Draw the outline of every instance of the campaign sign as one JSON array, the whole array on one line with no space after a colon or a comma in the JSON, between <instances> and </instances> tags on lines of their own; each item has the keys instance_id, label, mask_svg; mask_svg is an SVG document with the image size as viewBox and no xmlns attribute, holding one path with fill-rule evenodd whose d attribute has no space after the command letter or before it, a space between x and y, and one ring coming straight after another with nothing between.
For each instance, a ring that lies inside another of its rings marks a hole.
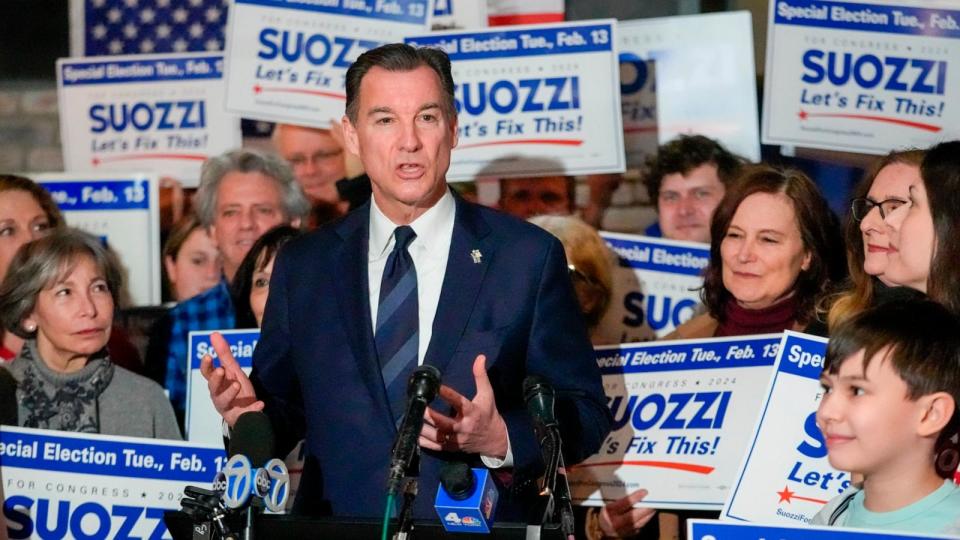
<instances>
[{"instance_id":1,"label":"campaign sign","mask_svg":"<svg viewBox=\"0 0 960 540\"><path fill-rule=\"evenodd\" d=\"M332 120L338 121L344 115L346 70L363 52L386 43L401 42L404 36L429 31L430 0L329 0L319 1L287 0L234 0L230 7L227 44L226 108L245 117L327 128Z\"/></svg>"},{"instance_id":2,"label":"campaign sign","mask_svg":"<svg viewBox=\"0 0 960 540\"><path fill-rule=\"evenodd\" d=\"M694 133L714 138L731 151L753 160L760 160L760 151L751 17L748 11L622 21L618 23L621 101L627 164L632 167L642 166L647 157L656 153L658 144L666 143L679 135Z\"/></svg>"},{"instance_id":3,"label":"campaign sign","mask_svg":"<svg viewBox=\"0 0 960 540\"><path fill-rule=\"evenodd\" d=\"M148 171L175 178L188 187L197 186L202 163L209 157L240 146L241 138L239 118L223 111L223 55L218 53L171 54L59 59L57 63L59 110L65 170Z\"/></svg>"},{"instance_id":4,"label":"campaign sign","mask_svg":"<svg viewBox=\"0 0 960 540\"><path fill-rule=\"evenodd\" d=\"M960 138L960 78L954 72L960 69L960 10L955 2L932 1L919 3L809 0L778 0L770 2L763 127L763 142L879 154L901 147L926 147L938 141Z\"/></svg>"},{"instance_id":5,"label":"campaign sign","mask_svg":"<svg viewBox=\"0 0 960 540\"><path fill-rule=\"evenodd\" d=\"M819 380L826 351L827 339L788 331L784 335L773 376L767 390L763 395L763 408L720 519L770 523L808 523L827 501L845 491L850 485L850 473L833 470L827 459L827 449L815 417L822 391Z\"/></svg>"},{"instance_id":6,"label":"campaign sign","mask_svg":"<svg viewBox=\"0 0 960 540\"><path fill-rule=\"evenodd\" d=\"M163 512L179 509L184 488L189 485L208 488L227 458L222 447L210 447L177 441L41 430L4 426L0 430L0 466L3 482L3 511L10 539L41 538L109 539L120 538L138 538L155 540L170 538L163 521Z\"/></svg>"},{"instance_id":7,"label":"campaign sign","mask_svg":"<svg viewBox=\"0 0 960 540\"><path fill-rule=\"evenodd\" d=\"M487 15L487 3L473 0L434 0L433 14L431 25L434 30L477 28L488 26Z\"/></svg>"},{"instance_id":8,"label":"campaign sign","mask_svg":"<svg viewBox=\"0 0 960 540\"><path fill-rule=\"evenodd\" d=\"M231 353L244 373L249 374L252 368L253 353L260 337L260 329L195 331L189 332L188 345L189 357L187 361L187 400L185 418L187 440L198 443L211 444L222 444L223 433L222 428L222 421L211 400L206 381L200 371L201 358L209 354L214 361L214 366L220 365L210 339L211 334L215 332L222 334L230 347Z\"/></svg>"},{"instance_id":9,"label":"campaign sign","mask_svg":"<svg viewBox=\"0 0 960 540\"><path fill-rule=\"evenodd\" d=\"M37 174L32 177L49 192L61 211L68 225L84 230L98 237L110 248L117 253L126 271L127 288L135 305L157 305L161 303L161 275L158 188L155 176L102 172L87 174Z\"/></svg>"},{"instance_id":10,"label":"campaign sign","mask_svg":"<svg viewBox=\"0 0 960 540\"><path fill-rule=\"evenodd\" d=\"M898 540L921 539L937 539L954 538L946 536L918 535L910 533L864 530L821 526L817 527L805 526L790 527L694 519L687 521L687 538L691 540L764 540L768 539L787 540Z\"/></svg>"},{"instance_id":11,"label":"campaign sign","mask_svg":"<svg viewBox=\"0 0 960 540\"><path fill-rule=\"evenodd\" d=\"M765 335L671 341L597 348L595 352L609 406L614 420L611 431L598 453L570 469L569 479L573 499L584 505L601 505L644 487L649 493L639 506L688 509L720 509L734 479L763 397L756 388L765 386L770 376L780 341L780 334Z\"/></svg>"},{"instance_id":12,"label":"campaign sign","mask_svg":"<svg viewBox=\"0 0 960 540\"><path fill-rule=\"evenodd\" d=\"M619 66L616 55L616 27L614 20L596 20L569 23L511 27L471 32L439 32L405 39L411 45L443 49L451 58L459 125L459 142L452 155L447 178L451 180L472 180L478 176L512 177L613 172L624 172L625 166L619 98Z\"/></svg>"},{"instance_id":13,"label":"campaign sign","mask_svg":"<svg viewBox=\"0 0 960 540\"><path fill-rule=\"evenodd\" d=\"M703 273L709 262L709 245L606 232L600 232L601 236L616 255L618 262L612 273L613 283L610 307L598 326L596 337L603 343L623 343L652 340L666 335L693 316L700 304L699 293L703 283Z\"/></svg>"}]
</instances>

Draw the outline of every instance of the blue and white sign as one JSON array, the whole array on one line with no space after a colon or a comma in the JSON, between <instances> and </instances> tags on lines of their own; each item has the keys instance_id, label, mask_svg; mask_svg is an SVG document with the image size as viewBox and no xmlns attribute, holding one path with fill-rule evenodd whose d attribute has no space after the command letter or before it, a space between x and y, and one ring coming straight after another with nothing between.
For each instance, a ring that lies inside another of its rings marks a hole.
<instances>
[{"instance_id":1,"label":"blue and white sign","mask_svg":"<svg viewBox=\"0 0 960 540\"><path fill-rule=\"evenodd\" d=\"M614 269L611 305L598 326L595 336L600 343L625 343L651 340L665 336L692 317L700 305L699 293L703 283L703 273L709 262L709 246L704 244L605 232L601 232L601 236L616 255L618 263Z\"/></svg>"},{"instance_id":2,"label":"blue and white sign","mask_svg":"<svg viewBox=\"0 0 960 540\"><path fill-rule=\"evenodd\" d=\"M816 424L816 412L822 392L819 380L826 352L827 339L789 331L784 334L773 377L763 397L762 411L720 519L768 523L807 524L828 500L844 492L850 483L850 474L832 469L827 458L827 449L820 431Z\"/></svg>"},{"instance_id":3,"label":"blue and white sign","mask_svg":"<svg viewBox=\"0 0 960 540\"><path fill-rule=\"evenodd\" d=\"M595 20L557 24L509 27L472 32L444 32L406 38L411 45L441 48L451 57L459 124L459 142L452 155L447 178L451 180L472 180L479 176L505 177L620 172L625 170L619 97L619 66L616 55L616 27L614 20Z\"/></svg>"},{"instance_id":4,"label":"blue and white sign","mask_svg":"<svg viewBox=\"0 0 960 540\"><path fill-rule=\"evenodd\" d=\"M223 444L222 420L212 403L206 381L200 370L201 359L209 354L214 361L215 367L220 365L210 339L211 334L215 332L220 333L226 340L233 356L244 373L249 374L252 368L253 354L260 337L260 329L241 330L191 331L188 338L187 381L187 399L185 419L187 440L198 443L209 444Z\"/></svg>"},{"instance_id":5,"label":"blue and white sign","mask_svg":"<svg viewBox=\"0 0 960 540\"><path fill-rule=\"evenodd\" d=\"M960 76L960 11L956 2L936 1L917 2L879 1L778 0L770 2L762 142L878 154L905 147L927 147L935 142L960 138Z\"/></svg>"},{"instance_id":6,"label":"blue and white sign","mask_svg":"<svg viewBox=\"0 0 960 540\"><path fill-rule=\"evenodd\" d=\"M687 520L687 538L691 540L765 540L769 539L786 540L900 540L923 539L945 539L954 537L942 536L920 535L907 533L850 529L834 527L821 527L799 526L793 527L724 522L719 520Z\"/></svg>"},{"instance_id":7,"label":"blue and white sign","mask_svg":"<svg viewBox=\"0 0 960 540\"><path fill-rule=\"evenodd\" d=\"M630 167L642 166L646 158L656 152L657 146L684 134L701 134L715 139L733 152L755 161L760 159L754 54L751 18L748 11L622 21L618 23L621 101L627 162Z\"/></svg>"},{"instance_id":8,"label":"blue and white sign","mask_svg":"<svg viewBox=\"0 0 960 540\"><path fill-rule=\"evenodd\" d=\"M182 442L91 434L83 434L2 426L0 430L0 468L3 480L3 511L10 539L82 538L95 540L121 538L161 539L170 537L162 520L164 511L179 509L184 488L188 485L208 487L226 459L222 446L211 447Z\"/></svg>"},{"instance_id":9,"label":"blue and white sign","mask_svg":"<svg viewBox=\"0 0 960 540\"><path fill-rule=\"evenodd\" d=\"M157 305L161 303L161 267L158 189L156 177L150 175L97 172L88 174L37 174L32 177L50 192L61 211L68 225L84 230L102 239L105 244L116 252L127 272L127 287L135 305Z\"/></svg>"},{"instance_id":10,"label":"blue and white sign","mask_svg":"<svg viewBox=\"0 0 960 540\"><path fill-rule=\"evenodd\" d=\"M780 341L780 334L671 341L596 348L596 359L602 373L605 392L614 421L611 431L598 453L570 469L570 485L574 499L585 505L603 505L642 487L650 493L638 506L689 509L721 509L749 439L762 398L756 388L765 386L770 377Z\"/></svg>"},{"instance_id":11,"label":"blue and white sign","mask_svg":"<svg viewBox=\"0 0 960 540\"><path fill-rule=\"evenodd\" d=\"M431 25L434 30L461 29L483 28L488 26L487 15L487 2L472 0L434 0L433 14Z\"/></svg>"},{"instance_id":12,"label":"blue and white sign","mask_svg":"<svg viewBox=\"0 0 960 540\"><path fill-rule=\"evenodd\" d=\"M66 171L147 171L175 178L188 188L197 186L202 163L209 157L241 146L240 119L223 111L223 55L218 53L191 53L171 55L153 55L60 59L57 63L61 135Z\"/></svg>"},{"instance_id":13,"label":"blue and white sign","mask_svg":"<svg viewBox=\"0 0 960 540\"><path fill-rule=\"evenodd\" d=\"M346 70L363 52L386 43L401 42L405 36L429 31L430 0L340 0L308 2L300 0L235 0L230 7L227 47L226 108L245 117L325 128L344 115Z\"/></svg>"}]
</instances>

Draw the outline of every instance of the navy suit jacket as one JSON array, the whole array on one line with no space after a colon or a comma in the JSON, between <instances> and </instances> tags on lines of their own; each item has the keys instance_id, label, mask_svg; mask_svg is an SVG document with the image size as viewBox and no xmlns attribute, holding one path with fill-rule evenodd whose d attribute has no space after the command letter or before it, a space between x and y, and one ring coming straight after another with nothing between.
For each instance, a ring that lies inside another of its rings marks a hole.
<instances>
[{"instance_id":1,"label":"navy suit jacket","mask_svg":"<svg viewBox=\"0 0 960 540\"><path fill-rule=\"evenodd\" d=\"M310 499L313 513L319 500L333 516L382 516L391 447L396 434L378 364L368 297L368 241L370 208L368 204L338 221L286 245L275 262L261 336L254 355L252 376L258 397L264 400L282 452L305 435L308 459L298 498ZM522 519L524 494L543 471L542 457L522 395L522 382L529 373L544 376L553 384L557 397L556 412L561 425L567 463L575 463L597 451L609 431L610 417L593 353L567 271L564 252L559 241L538 227L456 197L456 214L449 257L430 342L424 362L438 367L444 383L471 399L476 393L472 369L475 356L484 353L499 412L507 424L514 460L512 488L502 489L498 518ZM419 493L413 512L417 518L436 518L431 505L437 489L439 469L444 460L480 461L476 455L424 451L421 461ZM448 405L438 399L433 406L448 413ZM475 264L472 250L481 252L480 262Z\"/></svg>"}]
</instances>

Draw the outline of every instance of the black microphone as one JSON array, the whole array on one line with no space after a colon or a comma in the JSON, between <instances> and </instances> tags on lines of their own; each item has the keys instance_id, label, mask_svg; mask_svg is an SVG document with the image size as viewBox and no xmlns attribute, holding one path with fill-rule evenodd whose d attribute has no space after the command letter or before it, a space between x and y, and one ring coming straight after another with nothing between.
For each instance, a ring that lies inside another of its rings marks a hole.
<instances>
[{"instance_id":1,"label":"black microphone","mask_svg":"<svg viewBox=\"0 0 960 540\"><path fill-rule=\"evenodd\" d=\"M408 398L406 412L404 416L393 448L388 481L388 493L398 494L401 484L416 454L418 440L423 424L423 415L428 405L437 395L440 384L440 372L436 367L428 365L420 365L411 375L408 383L407 392Z\"/></svg>"},{"instance_id":2,"label":"black microphone","mask_svg":"<svg viewBox=\"0 0 960 540\"><path fill-rule=\"evenodd\" d=\"M18 408L16 396L17 383L11 374L5 369L0 366L0 424L14 426L18 426Z\"/></svg>"},{"instance_id":3,"label":"black microphone","mask_svg":"<svg viewBox=\"0 0 960 540\"><path fill-rule=\"evenodd\" d=\"M262 503L255 496L248 506L249 493L257 489L256 482L265 482L267 486L258 486L269 490L269 479L262 474L257 474L272 457L274 452L274 436L271 423L265 413L258 411L250 411L240 415L232 430L228 453L231 457L224 468L227 491L224 495L228 508L246 505L246 519L242 536L244 540L253 540L254 518ZM236 468L232 462L242 458L248 459L249 463L236 463Z\"/></svg>"},{"instance_id":4,"label":"black microphone","mask_svg":"<svg viewBox=\"0 0 960 540\"><path fill-rule=\"evenodd\" d=\"M258 411L252 411L241 414L235 423L231 433L230 442L228 452L228 458L238 454L244 455L250 460L253 467L260 468L273 457L274 449L274 436L271 422L265 413Z\"/></svg>"},{"instance_id":5,"label":"black microphone","mask_svg":"<svg viewBox=\"0 0 960 540\"><path fill-rule=\"evenodd\" d=\"M545 520L551 514L558 514L561 529L567 536L572 538L574 534L574 519L569 487L566 477L562 454L562 442L559 429L559 423L554 414L555 396L552 386L541 376L531 375L524 379L524 397L539 440L546 468L540 496L549 498L545 503L547 510L543 515Z\"/></svg>"},{"instance_id":6,"label":"black microphone","mask_svg":"<svg viewBox=\"0 0 960 540\"><path fill-rule=\"evenodd\" d=\"M528 411L533 421L535 431L541 450L546 468L544 482L542 488L546 495L552 494L555 484L557 470L560 465L560 454L559 449L560 443L559 426L554 413L554 391L552 387L543 377L536 375L529 375L524 380L523 385L524 397Z\"/></svg>"}]
</instances>

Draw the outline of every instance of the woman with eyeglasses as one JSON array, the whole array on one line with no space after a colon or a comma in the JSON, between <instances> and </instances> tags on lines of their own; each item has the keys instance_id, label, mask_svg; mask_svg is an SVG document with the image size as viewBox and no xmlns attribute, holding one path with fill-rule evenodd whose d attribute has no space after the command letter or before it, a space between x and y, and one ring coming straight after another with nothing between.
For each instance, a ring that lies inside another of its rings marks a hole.
<instances>
[{"instance_id":1,"label":"woman with eyeglasses","mask_svg":"<svg viewBox=\"0 0 960 540\"><path fill-rule=\"evenodd\" d=\"M827 316L827 326L831 328L870 307L891 301L914 296L910 291L896 286L904 284L894 280L887 274L888 262L892 250L887 222L888 217L896 217L906 211L909 205L911 188L922 184L920 169L925 154L923 150L911 149L891 152L879 160L868 172L855 190L845 230L849 276L847 285L842 292L827 301L831 303Z\"/></svg>"},{"instance_id":2,"label":"woman with eyeglasses","mask_svg":"<svg viewBox=\"0 0 960 540\"><path fill-rule=\"evenodd\" d=\"M908 204L886 215L884 219L890 239L890 248L885 276L891 281L927 294L932 299L942 304L955 314L960 316L960 221L960 140L939 143L927 151L920 166L920 182L912 183L908 190Z\"/></svg>"}]
</instances>

